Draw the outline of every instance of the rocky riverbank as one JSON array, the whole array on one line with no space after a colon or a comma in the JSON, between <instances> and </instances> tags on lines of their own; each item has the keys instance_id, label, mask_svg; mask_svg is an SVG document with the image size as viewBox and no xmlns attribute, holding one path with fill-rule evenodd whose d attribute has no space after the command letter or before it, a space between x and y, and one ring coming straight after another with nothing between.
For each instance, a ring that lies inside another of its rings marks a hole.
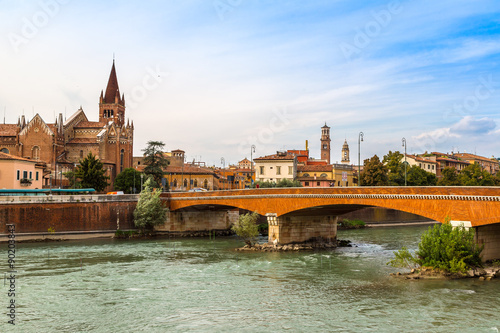
<instances>
[{"instance_id":1,"label":"rocky riverbank","mask_svg":"<svg viewBox=\"0 0 500 333\"><path fill-rule=\"evenodd\" d=\"M235 249L237 251L249 251L272 252L302 251L310 251L320 249L326 250L329 249L333 249L339 247L352 247L351 241L347 240L338 240L335 242L309 242L294 244L278 245L280 244L275 245L271 243L257 244L251 245L253 246L246 245L243 247Z\"/></svg>"},{"instance_id":2,"label":"rocky riverbank","mask_svg":"<svg viewBox=\"0 0 500 333\"><path fill-rule=\"evenodd\" d=\"M422 267L417 269L413 269L407 273L391 273L390 275L397 278L401 278L410 280L423 279L452 279L473 278L477 278L480 280L484 280L488 281L494 279L500 279L500 265L487 265L483 268L477 268L469 270L467 273L452 273L442 270L429 267Z\"/></svg>"}]
</instances>

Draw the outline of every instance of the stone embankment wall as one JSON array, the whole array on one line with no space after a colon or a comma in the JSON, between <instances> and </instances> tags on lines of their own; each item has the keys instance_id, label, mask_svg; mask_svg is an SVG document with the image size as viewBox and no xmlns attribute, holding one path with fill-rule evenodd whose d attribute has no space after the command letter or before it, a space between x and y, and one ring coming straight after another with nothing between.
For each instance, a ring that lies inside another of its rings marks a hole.
<instances>
[{"instance_id":1,"label":"stone embankment wall","mask_svg":"<svg viewBox=\"0 0 500 333\"><path fill-rule=\"evenodd\" d=\"M199 231L218 230L226 230L234 223L238 221L239 215L239 209L231 209L233 210L209 211L182 211L168 212L165 224L156 228L158 231L181 232Z\"/></svg>"},{"instance_id":2,"label":"stone embankment wall","mask_svg":"<svg viewBox=\"0 0 500 333\"><path fill-rule=\"evenodd\" d=\"M28 233L47 232L49 228L53 228L56 232L79 231L116 230L119 222L119 229L135 229L133 222L133 213L138 199L138 195L122 195L118 196L104 195L74 195L76 196L0 197L0 231L7 234L7 224L16 224L16 233Z\"/></svg>"}]
</instances>

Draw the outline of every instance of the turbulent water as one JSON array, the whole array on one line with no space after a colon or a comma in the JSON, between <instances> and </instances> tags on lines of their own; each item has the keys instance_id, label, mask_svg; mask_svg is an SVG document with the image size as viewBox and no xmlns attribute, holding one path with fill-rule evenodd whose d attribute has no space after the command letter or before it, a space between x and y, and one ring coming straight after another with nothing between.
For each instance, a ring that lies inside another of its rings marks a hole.
<instances>
[{"instance_id":1,"label":"turbulent water","mask_svg":"<svg viewBox=\"0 0 500 333\"><path fill-rule=\"evenodd\" d=\"M404 245L415 250L421 233L428 227L398 227L345 231L339 231L339 239L351 239L356 246L327 252L282 253L244 253L232 251L243 243L236 238L190 239L135 241L94 240L36 244L18 243L16 255L17 274L16 287L16 326L9 324L7 314L0 317L0 332L258 332L262 331L317 332L360 332L364 331L407 332L497 332L500 328L500 279L489 281L470 280L448 281L405 281L388 276L396 270L386 265L393 251ZM9 305L8 280L1 290L0 305L5 309ZM7 249L3 245L4 250L3 271L7 271Z\"/></svg>"}]
</instances>

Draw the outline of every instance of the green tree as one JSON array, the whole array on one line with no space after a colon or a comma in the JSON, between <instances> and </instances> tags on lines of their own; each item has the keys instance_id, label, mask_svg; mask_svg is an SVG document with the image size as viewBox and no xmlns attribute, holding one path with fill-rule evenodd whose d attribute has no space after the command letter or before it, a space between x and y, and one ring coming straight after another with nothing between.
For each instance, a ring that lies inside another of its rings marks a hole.
<instances>
[{"instance_id":1,"label":"green tree","mask_svg":"<svg viewBox=\"0 0 500 333\"><path fill-rule=\"evenodd\" d=\"M405 170L404 165L404 161L402 161L404 155L398 151L393 152L389 151L387 155L384 155L382 162L387 166L388 170L388 181L389 185L394 186L403 186L405 182L404 181L404 174Z\"/></svg>"},{"instance_id":2,"label":"green tree","mask_svg":"<svg viewBox=\"0 0 500 333\"><path fill-rule=\"evenodd\" d=\"M435 186L437 182L437 178L435 174L428 172L421 168L415 165L414 164L411 168L407 169L407 186Z\"/></svg>"},{"instance_id":3,"label":"green tree","mask_svg":"<svg viewBox=\"0 0 500 333\"><path fill-rule=\"evenodd\" d=\"M168 166L169 163L163 153L164 143L160 141L148 141L146 148L142 150L144 153L144 163L146 166L144 169L144 174L152 176L157 186L161 186L161 181L163 177L164 173L164 169Z\"/></svg>"},{"instance_id":4,"label":"green tree","mask_svg":"<svg viewBox=\"0 0 500 333\"><path fill-rule=\"evenodd\" d=\"M109 180L109 176L105 176L105 170L102 162L95 157L90 151L87 156L84 160L80 160L80 165L76 168L75 173L77 179L79 179L79 184L81 188L94 188L98 192L102 192L109 184L107 180Z\"/></svg>"},{"instance_id":5,"label":"green tree","mask_svg":"<svg viewBox=\"0 0 500 333\"><path fill-rule=\"evenodd\" d=\"M80 182L78 180L74 171L67 171L69 172L64 172L63 175L68 179L70 188L81 188Z\"/></svg>"},{"instance_id":6,"label":"green tree","mask_svg":"<svg viewBox=\"0 0 500 333\"><path fill-rule=\"evenodd\" d=\"M394 252L395 256L388 264L395 267L407 267L411 268L415 265L440 269L453 273L461 272L465 273L469 268L482 266L482 262L480 257L483 247L476 244L474 240L474 228L467 229L462 226L454 227L449 223L449 218L442 224L429 227L428 231L421 236L421 240L415 255L411 254L404 246L401 250Z\"/></svg>"},{"instance_id":7,"label":"green tree","mask_svg":"<svg viewBox=\"0 0 500 333\"><path fill-rule=\"evenodd\" d=\"M165 223L167 210L164 206L160 198L161 190L153 188L152 179L148 178L144 184L144 188L140 195L136 208L133 213L135 226L144 231L147 230L151 231L156 226Z\"/></svg>"},{"instance_id":8,"label":"green tree","mask_svg":"<svg viewBox=\"0 0 500 333\"><path fill-rule=\"evenodd\" d=\"M293 180L287 179L283 178L285 179L282 179L278 182L276 183L276 187L302 187L302 186L301 182L297 180Z\"/></svg>"},{"instance_id":9,"label":"green tree","mask_svg":"<svg viewBox=\"0 0 500 333\"><path fill-rule=\"evenodd\" d=\"M382 163L377 155L374 155L372 158L364 160L364 165L363 170L361 173L361 185L366 186L384 186L388 185L388 170L386 166Z\"/></svg>"},{"instance_id":10,"label":"green tree","mask_svg":"<svg viewBox=\"0 0 500 333\"><path fill-rule=\"evenodd\" d=\"M231 228L239 237L243 238L244 242L249 246L251 246L254 244L255 240L259 233L258 228L257 222L259 214L255 212L249 213L242 215L240 215L238 220Z\"/></svg>"},{"instance_id":11,"label":"green tree","mask_svg":"<svg viewBox=\"0 0 500 333\"><path fill-rule=\"evenodd\" d=\"M461 171L459 177L460 181L463 186L494 186L496 182L494 178L486 170L482 170L481 166L477 163L473 163L468 166Z\"/></svg>"},{"instance_id":12,"label":"green tree","mask_svg":"<svg viewBox=\"0 0 500 333\"><path fill-rule=\"evenodd\" d=\"M119 174L116 176L114 184L114 189L117 190L123 191L128 194L134 193L134 188L136 189L135 193L140 193L141 177L140 179L141 173L133 168L126 168Z\"/></svg>"},{"instance_id":13,"label":"green tree","mask_svg":"<svg viewBox=\"0 0 500 333\"><path fill-rule=\"evenodd\" d=\"M443 169L441 173L442 177L438 180L437 185L442 186L460 186L461 184L457 170L453 167L447 167Z\"/></svg>"}]
</instances>

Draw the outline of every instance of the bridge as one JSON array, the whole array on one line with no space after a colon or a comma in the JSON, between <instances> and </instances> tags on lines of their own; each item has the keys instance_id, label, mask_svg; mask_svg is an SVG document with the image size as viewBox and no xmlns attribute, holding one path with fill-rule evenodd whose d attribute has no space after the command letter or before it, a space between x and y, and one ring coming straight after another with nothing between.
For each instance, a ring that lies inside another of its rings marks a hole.
<instances>
[{"instance_id":1,"label":"bridge","mask_svg":"<svg viewBox=\"0 0 500 333\"><path fill-rule=\"evenodd\" d=\"M476 229L476 242L486 245L482 255L485 260L492 258L500 258L500 188L494 187L343 187L338 188L290 188L254 189L223 191L170 193L163 195L172 213L195 212L206 214L210 212L240 209L256 212L267 217L269 225L269 241L277 241L283 244L308 241L314 238L332 242L336 237L338 216L353 211L366 207L381 207L403 211L426 217L441 222L448 218L454 221L461 221ZM233 219L237 214L233 213Z\"/></svg>"}]
</instances>

